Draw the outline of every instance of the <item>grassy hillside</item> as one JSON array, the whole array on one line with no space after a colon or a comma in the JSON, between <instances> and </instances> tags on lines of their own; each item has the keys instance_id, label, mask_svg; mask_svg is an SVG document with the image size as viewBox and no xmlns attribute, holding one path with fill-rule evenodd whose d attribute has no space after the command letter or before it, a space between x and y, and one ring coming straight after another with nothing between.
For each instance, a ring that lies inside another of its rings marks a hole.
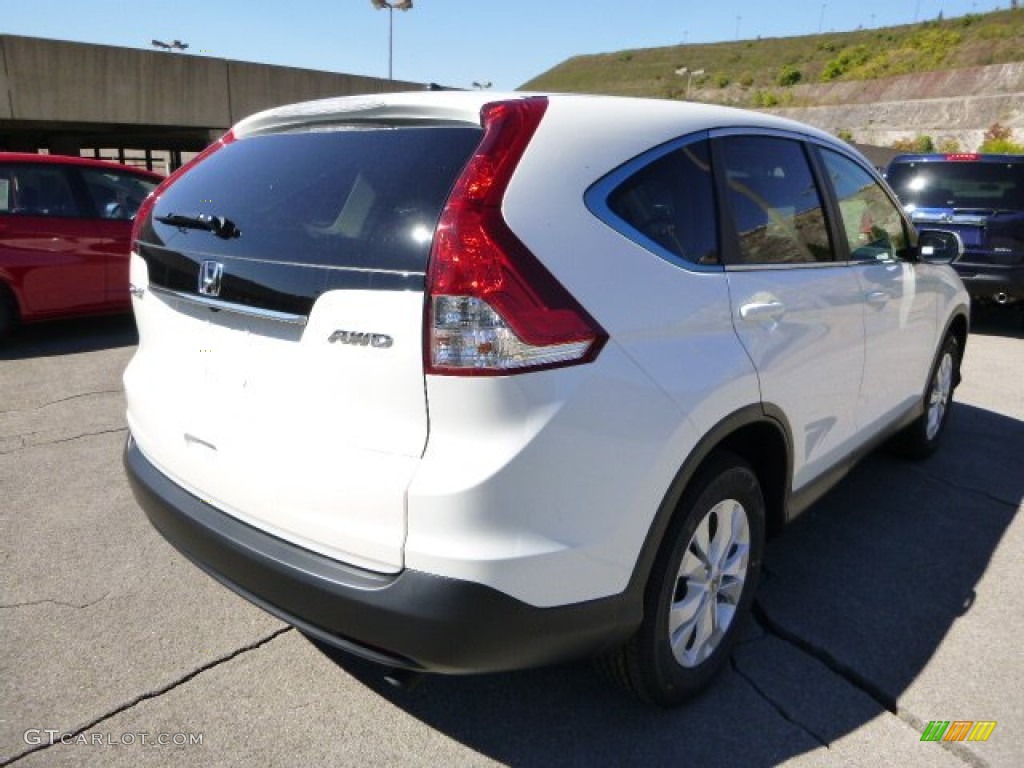
<instances>
[{"instance_id":1,"label":"grassy hillside","mask_svg":"<svg viewBox=\"0 0 1024 768\"><path fill-rule=\"evenodd\" d=\"M574 57L523 85L522 89L597 93L683 99L687 78L674 73L677 69L704 70L705 75L693 78L690 97L753 106L785 105L787 89L799 84L861 80L1024 60L1024 9L991 12L901 26L784 38L768 38L711 44L685 45Z\"/></svg>"}]
</instances>

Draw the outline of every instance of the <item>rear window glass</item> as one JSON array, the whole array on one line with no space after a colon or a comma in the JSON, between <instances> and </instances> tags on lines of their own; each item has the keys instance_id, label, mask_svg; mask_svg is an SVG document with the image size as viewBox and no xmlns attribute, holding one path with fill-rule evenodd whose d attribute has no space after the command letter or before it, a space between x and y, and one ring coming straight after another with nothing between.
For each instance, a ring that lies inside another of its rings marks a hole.
<instances>
[{"instance_id":1,"label":"rear window glass","mask_svg":"<svg viewBox=\"0 0 1024 768\"><path fill-rule=\"evenodd\" d=\"M482 130L472 127L397 128L343 129L258 136L231 142L186 173L163 194L141 236L144 240L179 250L290 263L423 272L437 220L457 176L479 142ZM154 220L172 213L184 216L203 214L226 217L242 232L238 238L223 239L203 230L183 229Z\"/></svg>"},{"instance_id":2,"label":"rear window glass","mask_svg":"<svg viewBox=\"0 0 1024 768\"><path fill-rule=\"evenodd\" d=\"M637 232L683 260L697 264L713 264L718 262L717 223L708 146L706 141L698 141L684 146L659 158L637 172L616 188L608 198L608 207Z\"/></svg>"},{"instance_id":3,"label":"rear window glass","mask_svg":"<svg viewBox=\"0 0 1024 768\"><path fill-rule=\"evenodd\" d=\"M887 179L903 204L923 208L970 208L979 209L1024 210L1024 163L955 161L957 162L925 162L895 163L888 168Z\"/></svg>"}]
</instances>

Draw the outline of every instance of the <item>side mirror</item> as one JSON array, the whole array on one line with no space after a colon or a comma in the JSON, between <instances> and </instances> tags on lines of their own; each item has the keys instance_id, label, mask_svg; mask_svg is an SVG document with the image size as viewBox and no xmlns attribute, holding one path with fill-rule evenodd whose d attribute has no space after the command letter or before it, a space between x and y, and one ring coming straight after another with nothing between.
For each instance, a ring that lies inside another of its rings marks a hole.
<instances>
[{"instance_id":1,"label":"side mirror","mask_svg":"<svg viewBox=\"0 0 1024 768\"><path fill-rule=\"evenodd\" d=\"M932 264L948 264L960 257L964 251L964 245L958 233L948 231L925 229L919 231L917 251L920 261Z\"/></svg>"}]
</instances>

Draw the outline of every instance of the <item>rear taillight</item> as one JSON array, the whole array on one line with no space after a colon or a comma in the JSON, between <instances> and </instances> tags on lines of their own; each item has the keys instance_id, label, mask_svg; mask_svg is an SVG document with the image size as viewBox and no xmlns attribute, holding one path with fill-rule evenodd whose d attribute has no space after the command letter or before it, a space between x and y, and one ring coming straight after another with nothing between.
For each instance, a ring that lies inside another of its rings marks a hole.
<instances>
[{"instance_id":1,"label":"rear taillight","mask_svg":"<svg viewBox=\"0 0 1024 768\"><path fill-rule=\"evenodd\" d=\"M486 105L481 113L485 136L460 176L440 218L431 253L427 281L428 301L425 340L427 373L454 375L499 375L593 361L607 337L604 331L513 233L501 214L502 199L511 177L546 110L546 98L529 98Z\"/></svg>"},{"instance_id":2,"label":"rear taillight","mask_svg":"<svg viewBox=\"0 0 1024 768\"><path fill-rule=\"evenodd\" d=\"M141 230L159 198L167 187L189 169L226 145L234 141L234 135L232 131L228 131L219 139L210 145L176 171L163 180L145 199L134 217L130 241L133 249Z\"/></svg>"}]
</instances>

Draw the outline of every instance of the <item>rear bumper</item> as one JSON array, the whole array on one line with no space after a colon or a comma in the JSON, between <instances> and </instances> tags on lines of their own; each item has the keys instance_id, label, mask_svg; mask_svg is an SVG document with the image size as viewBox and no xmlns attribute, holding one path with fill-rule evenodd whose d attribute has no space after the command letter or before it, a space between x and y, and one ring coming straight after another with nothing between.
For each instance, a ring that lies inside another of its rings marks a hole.
<instances>
[{"instance_id":1,"label":"rear bumper","mask_svg":"<svg viewBox=\"0 0 1024 768\"><path fill-rule=\"evenodd\" d=\"M1002 267L987 265L976 265L955 263L954 266L971 296L980 299L991 299L1000 294L1005 294L1009 299L1024 300L1024 266Z\"/></svg>"},{"instance_id":2,"label":"rear bumper","mask_svg":"<svg viewBox=\"0 0 1024 768\"><path fill-rule=\"evenodd\" d=\"M124 453L124 463L134 495L154 526L174 547L225 586L316 639L389 667L449 673L489 672L538 666L598 652L624 641L641 620L639 602L622 595L552 608L537 608L484 585L407 569L396 575L383 575L350 566L293 545L235 519L186 492L155 468L129 436Z\"/></svg>"}]
</instances>

